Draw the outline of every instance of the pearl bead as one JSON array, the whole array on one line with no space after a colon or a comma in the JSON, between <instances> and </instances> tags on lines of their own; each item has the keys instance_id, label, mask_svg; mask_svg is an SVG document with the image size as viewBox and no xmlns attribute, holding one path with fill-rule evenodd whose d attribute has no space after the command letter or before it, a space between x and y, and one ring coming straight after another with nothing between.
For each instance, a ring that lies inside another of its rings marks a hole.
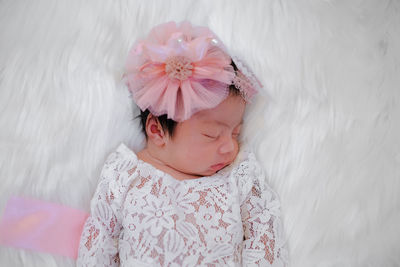
<instances>
[{"instance_id":1,"label":"pearl bead","mask_svg":"<svg viewBox=\"0 0 400 267\"><path fill-rule=\"evenodd\" d=\"M217 45L218 44L218 40L214 38L210 41L215 45Z\"/></svg>"}]
</instances>

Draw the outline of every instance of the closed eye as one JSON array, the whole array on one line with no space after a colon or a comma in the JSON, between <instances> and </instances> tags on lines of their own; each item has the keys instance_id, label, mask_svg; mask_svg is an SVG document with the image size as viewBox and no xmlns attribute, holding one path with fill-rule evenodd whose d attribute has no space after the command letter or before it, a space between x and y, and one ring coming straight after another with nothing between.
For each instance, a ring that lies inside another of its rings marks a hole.
<instances>
[{"instance_id":1,"label":"closed eye","mask_svg":"<svg viewBox=\"0 0 400 267\"><path fill-rule=\"evenodd\" d=\"M202 135L210 139L216 139L219 137L217 136L206 134L204 134Z\"/></svg>"}]
</instances>

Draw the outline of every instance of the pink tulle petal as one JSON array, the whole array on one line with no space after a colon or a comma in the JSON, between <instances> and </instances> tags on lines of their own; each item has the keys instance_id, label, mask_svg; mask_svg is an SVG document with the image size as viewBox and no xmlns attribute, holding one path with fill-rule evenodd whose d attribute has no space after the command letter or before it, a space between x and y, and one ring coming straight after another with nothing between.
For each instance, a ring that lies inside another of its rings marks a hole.
<instances>
[{"instance_id":1,"label":"pink tulle petal","mask_svg":"<svg viewBox=\"0 0 400 267\"><path fill-rule=\"evenodd\" d=\"M201 61L196 62L196 65L204 67L208 66L211 67L226 68L224 67L230 66L231 60L230 58L217 53L214 55L210 55L208 52Z\"/></svg>"},{"instance_id":2,"label":"pink tulle petal","mask_svg":"<svg viewBox=\"0 0 400 267\"><path fill-rule=\"evenodd\" d=\"M186 41L188 41L192 40L191 39L196 37L197 36L193 34L193 26L187 21L183 21L179 26L179 30L185 34L186 38L190 39Z\"/></svg>"},{"instance_id":3,"label":"pink tulle petal","mask_svg":"<svg viewBox=\"0 0 400 267\"><path fill-rule=\"evenodd\" d=\"M187 37L190 37L188 41L192 40L199 37L207 37L212 38L216 36L206 27L202 26L192 26L190 22L186 21L183 21L180 25L179 27L180 31L184 32Z\"/></svg>"},{"instance_id":4,"label":"pink tulle petal","mask_svg":"<svg viewBox=\"0 0 400 267\"><path fill-rule=\"evenodd\" d=\"M212 108L216 106L224 100L228 94L228 89L224 83L217 82L213 81L209 81L201 83L200 82L192 81L192 87L195 91L198 96L205 105L210 106L207 108Z\"/></svg>"},{"instance_id":5,"label":"pink tulle petal","mask_svg":"<svg viewBox=\"0 0 400 267\"><path fill-rule=\"evenodd\" d=\"M231 84L232 81L234 77L234 72L222 70L223 71L219 70L217 73L216 69L210 68L200 68L196 67L194 70L193 74L193 78L197 80L202 79L207 79L216 80L227 84L227 85Z\"/></svg>"},{"instance_id":6,"label":"pink tulle petal","mask_svg":"<svg viewBox=\"0 0 400 267\"><path fill-rule=\"evenodd\" d=\"M198 38L194 40L188 44L188 49L190 52L190 58L195 62L202 60L205 56L209 48L210 44L208 38L203 38Z\"/></svg>"},{"instance_id":7,"label":"pink tulle petal","mask_svg":"<svg viewBox=\"0 0 400 267\"><path fill-rule=\"evenodd\" d=\"M144 52L149 59L154 62L163 62L167 59L169 55L171 50L170 48L166 46L156 45L148 44L150 45L147 45L143 48Z\"/></svg>"},{"instance_id":8,"label":"pink tulle petal","mask_svg":"<svg viewBox=\"0 0 400 267\"><path fill-rule=\"evenodd\" d=\"M221 49L221 47L219 46L210 46L210 48L207 54L207 57L216 58L224 58L230 60L231 58L226 52L225 50Z\"/></svg>"},{"instance_id":9,"label":"pink tulle petal","mask_svg":"<svg viewBox=\"0 0 400 267\"><path fill-rule=\"evenodd\" d=\"M169 55L170 56L185 55L187 52L188 48L187 43L182 41L178 41L179 38L180 40L181 34L181 33L175 35L174 38L169 39L167 43L168 46L171 51Z\"/></svg>"},{"instance_id":10,"label":"pink tulle petal","mask_svg":"<svg viewBox=\"0 0 400 267\"><path fill-rule=\"evenodd\" d=\"M204 58L200 61L195 62L195 65L199 67L203 67L216 68L222 69L226 68L231 65L230 64L231 61L225 58L217 58L208 57Z\"/></svg>"},{"instance_id":11,"label":"pink tulle petal","mask_svg":"<svg viewBox=\"0 0 400 267\"><path fill-rule=\"evenodd\" d=\"M133 92L133 96L139 107L143 110L147 109L148 108L156 101L162 96L163 92L166 88L168 83L168 79L164 76L162 76L162 77L148 84L140 90Z\"/></svg>"},{"instance_id":12,"label":"pink tulle petal","mask_svg":"<svg viewBox=\"0 0 400 267\"><path fill-rule=\"evenodd\" d=\"M138 68L138 66L140 66L146 63L147 61L144 56L140 55L138 55L133 51L131 51L128 57L128 59L126 63L126 73L128 73L135 72Z\"/></svg>"},{"instance_id":13,"label":"pink tulle petal","mask_svg":"<svg viewBox=\"0 0 400 267\"><path fill-rule=\"evenodd\" d=\"M207 76L210 76L215 74L218 73L222 72L221 68L205 67L201 67L195 66L194 71L194 76L196 75L199 77L193 77L197 79L201 77L200 76L203 78L207 78Z\"/></svg>"},{"instance_id":14,"label":"pink tulle petal","mask_svg":"<svg viewBox=\"0 0 400 267\"><path fill-rule=\"evenodd\" d=\"M154 78L154 77L162 74L164 75L165 73L165 64L163 63L157 63L153 64L146 64L142 66L139 70L140 72L141 70L141 74L147 77L155 79Z\"/></svg>"},{"instance_id":15,"label":"pink tulle petal","mask_svg":"<svg viewBox=\"0 0 400 267\"><path fill-rule=\"evenodd\" d=\"M170 80L165 91L164 92L162 97L160 97L157 103L158 109L164 114L175 114L176 112L176 99L180 84L181 83L176 80L172 80L171 82Z\"/></svg>"},{"instance_id":16,"label":"pink tulle petal","mask_svg":"<svg viewBox=\"0 0 400 267\"><path fill-rule=\"evenodd\" d=\"M160 78L164 76L164 74L162 73L158 75L146 76L144 76L142 72L138 72L136 73L132 73L128 75L125 76L124 79L126 82L130 91L132 92L132 94L140 93L144 87L144 86L152 84Z\"/></svg>"},{"instance_id":17,"label":"pink tulle petal","mask_svg":"<svg viewBox=\"0 0 400 267\"><path fill-rule=\"evenodd\" d=\"M180 89L181 94L181 98L180 102L181 102L183 106L181 116L182 116L181 120L185 120L189 118L192 114L191 115L191 111L194 106L193 105L195 101L196 103L196 97L194 94L193 89L192 89L190 80L186 80L181 83L181 91Z\"/></svg>"},{"instance_id":18,"label":"pink tulle petal","mask_svg":"<svg viewBox=\"0 0 400 267\"><path fill-rule=\"evenodd\" d=\"M178 44L180 43L184 43L183 41L185 37L183 33L179 31L172 34L171 35L168 39L166 43L167 46L169 47L173 47ZM182 42L178 41L181 40L182 40Z\"/></svg>"},{"instance_id":19,"label":"pink tulle petal","mask_svg":"<svg viewBox=\"0 0 400 267\"><path fill-rule=\"evenodd\" d=\"M179 115L180 120L185 120L191 117L195 113L201 110L212 108L216 106L220 103L227 97L228 91L225 84L217 82L206 83L206 87L199 83L195 81L186 81L182 83L180 93L181 91L180 101L183 106L182 111Z\"/></svg>"}]
</instances>

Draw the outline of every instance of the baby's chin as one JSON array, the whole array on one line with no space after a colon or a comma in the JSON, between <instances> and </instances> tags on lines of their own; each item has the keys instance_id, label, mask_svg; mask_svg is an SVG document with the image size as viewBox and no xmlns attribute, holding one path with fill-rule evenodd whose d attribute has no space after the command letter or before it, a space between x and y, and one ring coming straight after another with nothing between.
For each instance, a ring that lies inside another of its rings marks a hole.
<instances>
[{"instance_id":1,"label":"baby's chin","mask_svg":"<svg viewBox=\"0 0 400 267\"><path fill-rule=\"evenodd\" d=\"M198 177L211 176L224 169L228 166L229 166L229 164L225 166L226 167L215 169L210 169L198 175L200 176Z\"/></svg>"},{"instance_id":2,"label":"baby's chin","mask_svg":"<svg viewBox=\"0 0 400 267\"><path fill-rule=\"evenodd\" d=\"M224 169L228 166L231 164L229 164L221 166L213 167L214 165L204 170L191 170L185 169L187 170L182 170L180 171L186 175L192 176L194 178L199 178L204 177L211 176Z\"/></svg>"},{"instance_id":3,"label":"baby's chin","mask_svg":"<svg viewBox=\"0 0 400 267\"><path fill-rule=\"evenodd\" d=\"M210 176L214 175L217 171L211 170L208 170L204 171L198 171L186 172L186 175L190 175L194 177L192 178L198 178Z\"/></svg>"},{"instance_id":4,"label":"baby's chin","mask_svg":"<svg viewBox=\"0 0 400 267\"><path fill-rule=\"evenodd\" d=\"M208 171L201 175L202 176L211 176L215 174L216 172L217 174L217 171L213 171L212 170Z\"/></svg>"}]
</instances>

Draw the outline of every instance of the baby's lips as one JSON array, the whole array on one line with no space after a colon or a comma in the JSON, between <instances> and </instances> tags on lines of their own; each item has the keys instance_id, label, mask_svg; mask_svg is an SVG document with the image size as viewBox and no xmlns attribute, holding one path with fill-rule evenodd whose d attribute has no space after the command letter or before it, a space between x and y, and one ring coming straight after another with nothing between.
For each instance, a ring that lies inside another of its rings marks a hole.
<instances>
[{"instance_id":1,"label":"baby's lips","mask_svg":"<svg viewBox=\"0 0 400 267\"><path fill-rule=\"evenodd\" d=\"M211 168L217 171L222 169L230 163L220 163L218 164L212 165Z\"/></svg>"}]
</instances>

